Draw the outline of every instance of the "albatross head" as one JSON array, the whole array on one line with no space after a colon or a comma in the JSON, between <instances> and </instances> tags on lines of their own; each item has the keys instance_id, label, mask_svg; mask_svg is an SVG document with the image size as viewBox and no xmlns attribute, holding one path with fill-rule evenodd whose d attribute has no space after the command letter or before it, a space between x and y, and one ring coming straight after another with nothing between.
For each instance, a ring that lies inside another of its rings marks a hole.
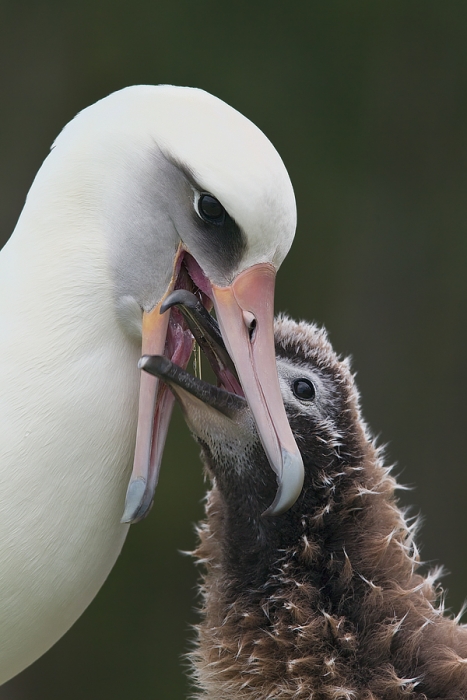
<instances>
[{"instance_id":1,"label":"albatross head","mask_svg":"<svg viewBox=\"0 0 467 700\"><path fill-rule=\"evenodd\" d=\"M225 373L228 388L246 396L265 450L280 487L269 512L279 513L291 506L300 493L303 477L303 464L285 414L276 372L273 329L273 298L275 275L293 240L296 223L296 209L292 186L281 158L264 134L239 112L202 90L167 86L135 86L116 92L80 113L64 130L55 144L63 150L72 149L78 162L91 156L99 174L100 199L114 288L115 305L120 322L128 333L142 337L142 353L165 355L184 368L192 351L192 337L176 309L161 314L161 306L174 289L184 288L197 293L208 308L214 306L227 350L232 358L240 383L228 368ZM128 489L123 522L134 522L144 517L151 505L173 401L171 393L154 377L142 372L134 467Z\"/></svg>"}]
</instances>

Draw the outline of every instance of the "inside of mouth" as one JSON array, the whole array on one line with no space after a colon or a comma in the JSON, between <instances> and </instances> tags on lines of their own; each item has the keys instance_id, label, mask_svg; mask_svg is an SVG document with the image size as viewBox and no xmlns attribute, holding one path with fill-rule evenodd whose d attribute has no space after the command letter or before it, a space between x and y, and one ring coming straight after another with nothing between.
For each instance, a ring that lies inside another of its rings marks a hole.
<instances>
[{"instance_id":1,"label":"inside of mouth","mask_svg":"<svg viewBox=\"0 0 467 700\"><path fill-rule=\"evenodd\" d=\"M164 355L174 363L184 369L187 367L195 342L194 338L181 312L174 306L165 313L170 313L169 322ZM185 289L198 297L208 312L212 311L213 306L210 283L197 263L189 253L183 252L179 259L177 267L177 276L174 289ZM237 375L219 361L209 357L209 363L215 378L218 387L235 394L245 397Z\"/></svg>"}]
</instances>

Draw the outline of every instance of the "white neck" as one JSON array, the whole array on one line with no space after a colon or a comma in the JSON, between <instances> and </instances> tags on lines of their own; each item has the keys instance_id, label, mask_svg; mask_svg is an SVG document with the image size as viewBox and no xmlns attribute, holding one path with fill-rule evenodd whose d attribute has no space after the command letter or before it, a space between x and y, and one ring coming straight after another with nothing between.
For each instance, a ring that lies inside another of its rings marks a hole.
<instances>
[{"instance_id":1,"label":"white neck","mask_svg":"<svg viewBox=\"0 0 467 700\"><path fill-rule=\"evenodd\" d=\"M137 370L138 344L126 337L116 321L104 232L95 202L101 196L100 183L84 181L79 192L63 177L53 151L37 176L13 236L0 254L0 387L0 502L0 591L0 684L16 673L48 649L82 613L104 581L121 549L128 528L120 523L134 445L139 375Z\"/></svg>"}]
</instances>

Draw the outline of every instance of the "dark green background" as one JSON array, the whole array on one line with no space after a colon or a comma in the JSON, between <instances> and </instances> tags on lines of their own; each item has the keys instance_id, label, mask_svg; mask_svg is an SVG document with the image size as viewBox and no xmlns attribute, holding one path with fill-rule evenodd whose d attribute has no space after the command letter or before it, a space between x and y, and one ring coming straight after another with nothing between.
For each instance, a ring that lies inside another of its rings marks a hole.
<instances>
[{"instance_id":1,"label":"dark green background","mask_svg":"<svg viewBox=\"0 0 467 700\"><path fill-rule=\"evenodd\" d=\"M464 506L467 490L466 422L467 366L467 276L467 2L397 1L215 1L99 0L0 3L0 237L5 240L13 228L30 183L57 132L80 109L116 89L134 83L171 83L204 87L240 110L266 132L281 153L295 185L300 220L295 245L279 274L276 308L326 324L336 349L353 355L367 420L383 442L389 442L388 459L396 462L402 481L416 488L402 497L426 518L421 535L423 559L447 565L448 604L457 610L467 592L467 517ZM76 625L45 657L0 690L0 700L126 699L139 697L178 700L188 695L180 657L188 647L194 615L196 575L192 562L178 552L194 545L193 524L202 514L203 483L197 451L178 413L171 428L155 505L150 519L132 528L122 555L100 594Z\"/></svg>"}]
</instances>

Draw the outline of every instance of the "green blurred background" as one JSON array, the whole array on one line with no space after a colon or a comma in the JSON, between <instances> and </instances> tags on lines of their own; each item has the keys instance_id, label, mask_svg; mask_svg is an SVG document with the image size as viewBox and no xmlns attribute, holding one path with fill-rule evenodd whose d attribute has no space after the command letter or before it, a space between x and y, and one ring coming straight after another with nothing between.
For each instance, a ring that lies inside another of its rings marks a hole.
<instances>
[{"instance_id":1,"label":"green blurred background","mask_svg":"<svg viewBox=\"0 0 467 700\"><path fill-rule=\"evenodd\" d=\"M338 351L353 355L367 420L385 443L403 482L416 487L403 499L424 515L422 556L433 563L442 561L451 573L446 579L449 605L457 611L467 593L467 514L467 458L465 452L467 377L467 275L467 2L421 0L296 2L199 0L195 2L144 0L14 1L0 3L0 239L6 240L13 228L28 189L57 132L79 110L112 91L133 83L171 83L204 87L241 111L265 131L281 153L295 186L300 217L296 241L278 277L277 308L325 324ZM167 700L182 700L188 693L181 656L189 647L196 600L196 572L190 559L178 553L194 546L193 523L202 516L203 483L197 450L178 413L172 425L152 516L131 529L124 551L100 594L70 632L36 664L0 690L0 700L126 699L141 696Z\"/></svg>"}]
</instances>

